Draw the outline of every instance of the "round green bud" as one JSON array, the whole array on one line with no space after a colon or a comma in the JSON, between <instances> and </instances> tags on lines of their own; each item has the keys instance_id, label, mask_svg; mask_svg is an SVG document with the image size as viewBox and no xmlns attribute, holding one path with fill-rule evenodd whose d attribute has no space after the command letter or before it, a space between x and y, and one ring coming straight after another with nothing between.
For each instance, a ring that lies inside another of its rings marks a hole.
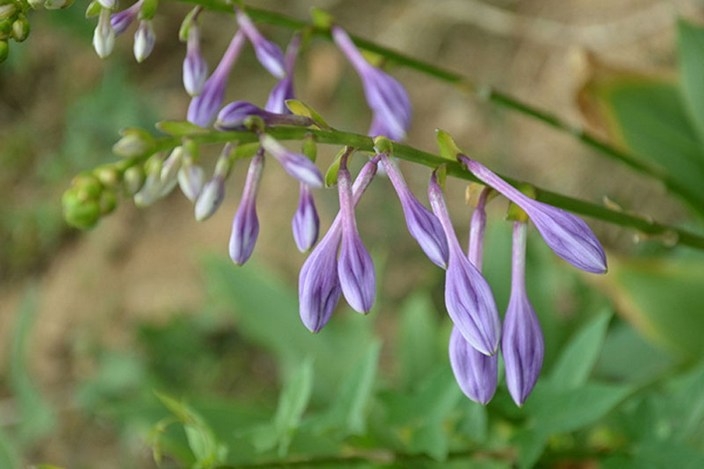
<instances>
[{"instance_id":1,"label":"round green bud","mask_svg":"<svg viewBox=\"0 0 704 469\"><path fill-rule=\"evenodd\" d=\"M122 131L122 138L113 145L113 152L117 155L126 158L138 157L146 154L154 147L154 139L149 133L143 130L130 128Z\"/></svg>"},{"instance_id":2,"label":"round green bud","mask_svg":"<svg viewBox=\"0 0 704 469\"><path fill-rule=\"evenodd\" d=\"M138 192L142 187L144 183L145 179L145 174L143 168L139 166L133 166L127 169L126 169L123 175L123 186L128 195L132 196Z\"/></svg>"},{"instance_id":3,"label":"round green bud","mask_svg":"<svg viewBox=\"0 0 704 469\"><path fill-rule=\"evenodd\" d=\"M117 206L117 198L116 194L112 191L103 191L100 198L99 203L101 215L106 215L114 211Z\"/></svg>"},{"instance_id":4,"label":"round green bud","mask_svg":"<svg viewBox=\"0 0 704 469\"><path fill-rule=\"evenodd\" d=\"M86 201L82 200L73 187L65 192L62 198L62 203L65 221L70 225L80 229L88 229L94 227L100 218L101 212L100 204L94 200Z\"/></svg>"},{"instance_id":5,"label":"round green bud","mask_svg":"<svg viewBox=\"0 0 704 469\"><path fill-rule=\"evenodd\" d=\"M85 201L92 200L97 200L100 196L104 188L98 178L91 174L86 173L76 176L72 182L72 190L75 190L76 196Z\"/></svg>"},{"instance_id":6,"label":"round green bud","mask_svg":"<svg viewBox=\"0 0 704 469\"><path fill-rule=\"evenodd\" d=\"M13 20L9 18L4 19L0 19L0 40L5 41L11 37L12 33L12 26Z\"/></svg>"},{"instance_id":7,"label":"round green bud","mask_svg":"<svg viewBox=\"0 0 704 469\"><path fill-rule=\"evenodd\" d=\"M12 36L16 42L22 42L28 37L30 30L30 24L28 20L25 15L21 14L16 18L12 25Z\"/></svg>"},{"instance_id":8,"label":"round green bud","mask_svg":"<svg viewBox=\"0 0 704 469\"><path fill-rule=\"evenodd\" d=\"M13 3L6 4L0 5L0 20L8 20L13 19L17 12L17 6Z\"/></svg>"},{"instance_id":9,"label":"round green bud","mask_svg":"<svg viewBox=\"0 0 704 469\"><path fill-rule=\"evenodd\" d=\"M100 181L102 185L108 188L115 188L121 183L122 175L120 171L113 165L104 165L96 168L93 172L96 178Z\"/></svg>"}]
</instances>

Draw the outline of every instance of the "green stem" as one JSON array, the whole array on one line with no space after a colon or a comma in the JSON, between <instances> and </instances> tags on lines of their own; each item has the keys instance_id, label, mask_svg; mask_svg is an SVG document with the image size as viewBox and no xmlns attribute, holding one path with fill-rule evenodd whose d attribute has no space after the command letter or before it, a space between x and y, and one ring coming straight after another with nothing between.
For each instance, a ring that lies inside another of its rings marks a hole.
<instances>
[{"instance_id":1,"label":"green stem","mask_svg":"<svg viewBox=\"0 0 704 469\"><path fill-rule=\"evenodd\" d=\"M488 101L539 121L555 129L569 134L587 146L610 158L628 166L632 169L662 182L667 189L681 198L698 214L704 216L704 206L699 196L675 179L659 166L619 149L586 131L567 122L556 115L523 102L509 95L485 86L478 86L468 78L462 75L417 59L358 37L351 36L358 47L382 56L388 61L417 71L445 82L465 93L470 93ZM307 30L316 35L331 40L329 29L321 29L308 22L296 19L283 14L247 6L247 13L254 19L260 22L297 30ZM220 0L181 0L186 2L201 5L209 9L231 13L232 8L227 2Z\"/></svg>"},{"instance_id":2,"label":"green stem","mask_svg":"<svg viewBox=\"0 0 704 469\"><path fill-rule=\"evenodd\" d=\"M559 194L548 190L533 186L535 193L535 199L572 212L623 227L634 229L650 237L657 238L669 246L682 245L704 250L704 237L686 230L658 222L641 215L628 213L601 205ZM311 133L318 143L353 147L361 151L374 152L374 143L372 138L354 133L335 130L325 130L295 127L271 127L266 132L278 140L301 140ZM433 168L445 164L449 175L469 181L479 182L472 174L455 161L450 161L439 155L420 150L405 144L393 143L394 157ZM184 136L201 144L211 144L238 141L241 145L258 141L254 132L242 131L232 131L228 132L208 131ZM159 149L165 149L179 144L180 138L168 137L158 142ZM511 178L500 176L514 186L518 186L529 183Z\"/></svg>"}]
</instances>

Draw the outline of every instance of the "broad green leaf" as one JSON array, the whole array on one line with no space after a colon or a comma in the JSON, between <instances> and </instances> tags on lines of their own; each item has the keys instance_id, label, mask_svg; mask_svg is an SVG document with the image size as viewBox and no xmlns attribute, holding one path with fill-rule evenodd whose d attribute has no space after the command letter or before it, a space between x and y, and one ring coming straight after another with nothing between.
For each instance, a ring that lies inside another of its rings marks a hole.
<instances>
[{"instance_id":1,"label":"broad green leaf","mask_svg":"<svg viewBox=\"0 0 704 469\"><path fill-rule=\"evenodd\" d=\"M586 382L599 355L611 316L611 312L603 312L595 317L580 330L575 335L559 354L558 360L552 368L549 378L550 383L558 389L569 390L582 385Z\"/></svg>"},{"instance_id":2,"label":"broad green leaf","mask_svg":"<svg viewBox=\"0 0 704 469\"><path fill-rule=\"evenodd\" d=\"M702 58L704 54L704 28L680 19L678 23L678 53L681 89L686 107L694 127L698 133L700 141L704 142L704 85L704 62Z\"/></svg>"},{"instance_id":3,"label":"broad green leaf","mask_svg":"<svg viewBox=\"0 0 704 469\"><path fill-rule=\"evenodd\" d=\"M360 362L343 381L329 410L314 425L320 431L328 429L341 429L344 436L364 433L366 425L366 419L365 410L372 396L378 364L381 344L378 340L369 344L367 353Z\"/></svg>"},{"instance_id":4,"label":"broad green leaf","mask_svg":"<svg viewBox=\"0 0 704 469\"><path fill-rule=\"evenodd\" d=\"M411 389L421 381L422 377L426 376L440 360L437 344L438 340L438 324L432 313L433 307L428 293L422 292L412 296L406 301L401 309L397 353L400 368L399 373L403 389Z\"/></svg>"},{"instance_id":5,"label":"broad green leaf","mask_svg":"<svg viewBox=\"0 0 704 469\"><path fill-rule=\"evenodd\" d=\"M313 383L313 363L310 358L306 358L295 372L286 383L281 393L277 410L273 423L278 439L279 455L284 456L287 452L293 435L300 424L301 419L310 399Z\"/></svg>"},{"instance_id":6,"label":"broad green leaf","mask_svg":"<svg viewBox=\"0 0 704 469\"><path fill-rule=\"evenodd\" d=\"M625 72L596 70L594 79L587 84L579 96L590 117L595 117L606 129L613 139L637 156L662 168L702 204L704 204L704 185L700 184L704 177L704 149L682 101L680 89L668 80Z\"/></svg>"},{"instance_id":7,"label":"broad green leaf","mask_svg":"<svg viewBox=\"0 0 704 469\"><path fill-rule=\"evenodd\" d=\"M610 260L610 269L609 282L605 284L606 290L616 303L620 313L647 337L672 351L685 356L698 357L704 353L704 341L701 336L704 329L704 315L701 310L704 303L704 261L699 256L672 258L622 259L612 256Z\"/></svg>"},{"instance_id":8,"label":"broad green leaf","mask_svg":"<svg viewBox=\"0 0 704 469\"><path fill-rule=\"evenodd\" d=\"M696 450L692 447L677 442L669 441L643 441L634 451L634 467L692 469L699 469L704 467L704 453L700 450Z\"/></svg>"}]
</instances>

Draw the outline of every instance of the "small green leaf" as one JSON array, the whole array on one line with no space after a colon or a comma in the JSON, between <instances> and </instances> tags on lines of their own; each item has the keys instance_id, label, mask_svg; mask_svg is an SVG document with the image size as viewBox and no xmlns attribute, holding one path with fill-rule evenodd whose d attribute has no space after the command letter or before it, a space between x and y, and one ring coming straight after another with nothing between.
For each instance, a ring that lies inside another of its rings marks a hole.
<instances>
[{"instance_id":1,"label":"small green leaf","mask_svg":"<svg viewBox=\"0 0 704 469\"><path fill-rule=\"evenodd\" d=\"M334 187L337 183L337 179L341 161L341 157L347 153L347 150L344 148L340 150L326 171L324 179L325 179L325 187Z\"/></svg>"},{"instance_id":2,"label":"small green leaf","mask_svg":"<svg viewBox=\"0 0 704 469\"><path fill-rule=\"evenodd\" d=\"M320 114L307 104L299 100L294 99L290 99L285 101L286 106L293 114L310 118L320 129L330 130L331 128L322 117Z\"/></svg>"},{"instance_id":3,"label":"small green leaf","mask_svg":"<svg viewBox=\"0 0 704 469\"><path fill-rule=\"evenodd\" d=\"M457 161L457 156L463 153L456 144L452 136L447 132L438 128L436 131L436 141L439 148L440 155L444 158L454 162Z\"/></svg>"},{"instance_id":4,"label":"small green leaf","mask_svg":"<svg viewBox=\"0 0 704 469\"><path fill-rule=\"evenodd\" d=\"M599 314L588 323L580 330L575 335L560 353L558 360L552 368L549 380L557 389L569 390L582 385L586 382L599 356L611 316L610 312L605 311Z\"/></svg>"},{"instance_id":5,"label":"small green leaf","mask_svg":"<svg viewBox=\"0 0 704 469\"><path fill-rule=\"evenodd\" d=\"M301 419L310 399L313 382L313 366L311 358L306 358L300 365L299 369L294 372L286 383L280 396L276 414L273 423L274 428L278 437L279 455L283 457L287 452L293 435L300 424Z\"/></svg>"}]
</instances>

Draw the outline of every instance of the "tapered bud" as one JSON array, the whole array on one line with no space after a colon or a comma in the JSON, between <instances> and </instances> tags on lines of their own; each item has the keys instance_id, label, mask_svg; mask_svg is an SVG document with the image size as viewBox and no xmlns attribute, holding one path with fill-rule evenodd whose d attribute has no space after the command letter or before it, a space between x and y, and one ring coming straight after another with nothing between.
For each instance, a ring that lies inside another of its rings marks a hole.
<instances>
[{"instance_id":1,"label":"tapered bud","mask_svg":"<svg viewBox=\"0 0 704 469\"><path fill-rule=\"evenodd\" d=\"M111 25L116 35L122 34L134 21L137 17L141 8L143 2L140 0L129 7L119 12L112 14L110 19Z\"/></svg>"},{"instance_id":2,"label":"tapered bud","mask_svg":"<svg viewBox=\"0 0 704 469\"><path fill-rule=\"evenodd\" d=\"M440 186L437 181L437 176L434 171L429 186L429 198L432 209L442 225L449 248L449 258L445 284L445 303L450 317L467 342L478 351L486 355L494 355L498 349L500 334L500 321L492 292L488 284L481 274L465 255L460 246L453 228Z\"/></svg>"},{"instance_id":3,"label":"tapered bud","mask_svg":"<svg viewBox=\"0 0 704 469\"><path fill-rule=\"evenodd\" d=\"M156 37L151 20L141 20L135 33L133 47L135 59L140 63L146 59L151 53L154 47Z\"/></svg>"},{"instance_id":4,"label":"tapered bud","mask_svg":"<svg viewBox=\"0 0 704 469\"><path fill-rule=\"evenodd\" d=\"M268 40L262 35L248 16L242 10L237 10L236 14L238 23L247 38L253 46L258 61L275 77L281 79L286 75L283 53L278 45Z\"/></svg>"},{"instance_id":5,"label":"tapered bud","mask_svg":"<svg viewBox=\"0 0 704 469\"><path fill-rule=\"evenodd\" d=\"M563 210L532 199L528 197L513 187L483 165L463 155L459 155L458 160L464 165L479 179L496 190L524 210L538 230L548 246L560 257L576 267L591 273L605 273L607 269L606 255L600 243L588 225L578 217Z\"/></svg>"},{"instance_id":6,"label":"tapered bud","mask_svg":"<svg viewBox=\"0 0 704 469\"><path fill-rule=\"evenodd\" d=\"M504 321L501 349L505 364L506 383L513 399L518 405L522 405L532 390L539 376L543 361L544 351L544 344L542 332L535 312L527 296L525 286L525 258L527 225L522 222L516 222L513 229L512 272L511 293L507 310Z\"/></svg>"},{"instance_id":7,"label":"tapered bud","mask_svg":"<svg viewBox=\"0 0 704 469\"><path fill-rule=\"evenodd\" d=\"M300 183L300 190L298 206L292 220L292 227L293 237L300 252L308 252L315 244L318 238L319 230L319 217L315 205L311 189L305 183Z\"/></svg>"},{"instance_id":8,"label":"tapered bud","mask_svg":"<svg viewBox=\"0 0 704 469\"><path fill-rule=\"evenodd\" d=\"M300 181L314 188L323 186L323 177L316 165L312 161L302 154L289 150L268 134L262 134L260 137L261 146L280 163L286 172Z\"/></svg>"},{"instance_id":9,"label":"tapered bud","mask_svg":"<svg viewBox=\"0 0 704 469\"><path fill-rule=\"evenodd\" d=\"M453 327L449 343L449 354L451 366L456 379L461 389L467 397L476 402L485 405L491 400L496 391L498 379L498 354L488 356L478 351L466 341L457 327Z\"/></svg>"},{"instance_id":10,"label":"tapered bud","mask_svg":"<svg viewBox=\"0 0 704 469\"><path fill-rule=\"evenodd\" d=\"M236 264L241 265L245 263L251 256L255 246L259 231L259 223L256 208L256 196L263 169L264 161L263 154L260 150L251 160L241 200L233 221L232 231L229 244L229 250L230 256Z\"/></svg>"},{"instance_id":11,"label":"tapered bud","mask_svg":"<svg viewBox=\"0 0 704 469\"><path fill-rule=\"evenodd\" d=\"M286 101L295 98L293 79L294 70L296 58L299 52L301 39L299 34L295 34L288 45L284 59L286 75L273 87L269 95L265 108L268 111L281 114L289 114L290 112L286 105Z\"/></svg>"},{"instance_id":12,"label":"tapered bud","mask_svg":"<svg viewBox=\"0 0 704 469\"><path fill-rule=\"evenodd\" d=\"M104 8L101 11L98 19L98 23L94 31L93 42L94 49L100 58L104 58L108 57L114 48L115 34L110 23L110 10Z\"/></svg>"},{"instance_id":13,"label":"tapered bud","mask_svg":"<svg viewBox=\"0 0 704 469\"><path fill-rule=\"evenodd\" d=\"M188 94L195 96L199 95L202 91L207 78L208 69L207 64L201 52L200 43L200 29L198 25L194 23L189 26L187 44L187 52L183 64L183 79L184 87Z\"/></svg>"}]
</instances>

